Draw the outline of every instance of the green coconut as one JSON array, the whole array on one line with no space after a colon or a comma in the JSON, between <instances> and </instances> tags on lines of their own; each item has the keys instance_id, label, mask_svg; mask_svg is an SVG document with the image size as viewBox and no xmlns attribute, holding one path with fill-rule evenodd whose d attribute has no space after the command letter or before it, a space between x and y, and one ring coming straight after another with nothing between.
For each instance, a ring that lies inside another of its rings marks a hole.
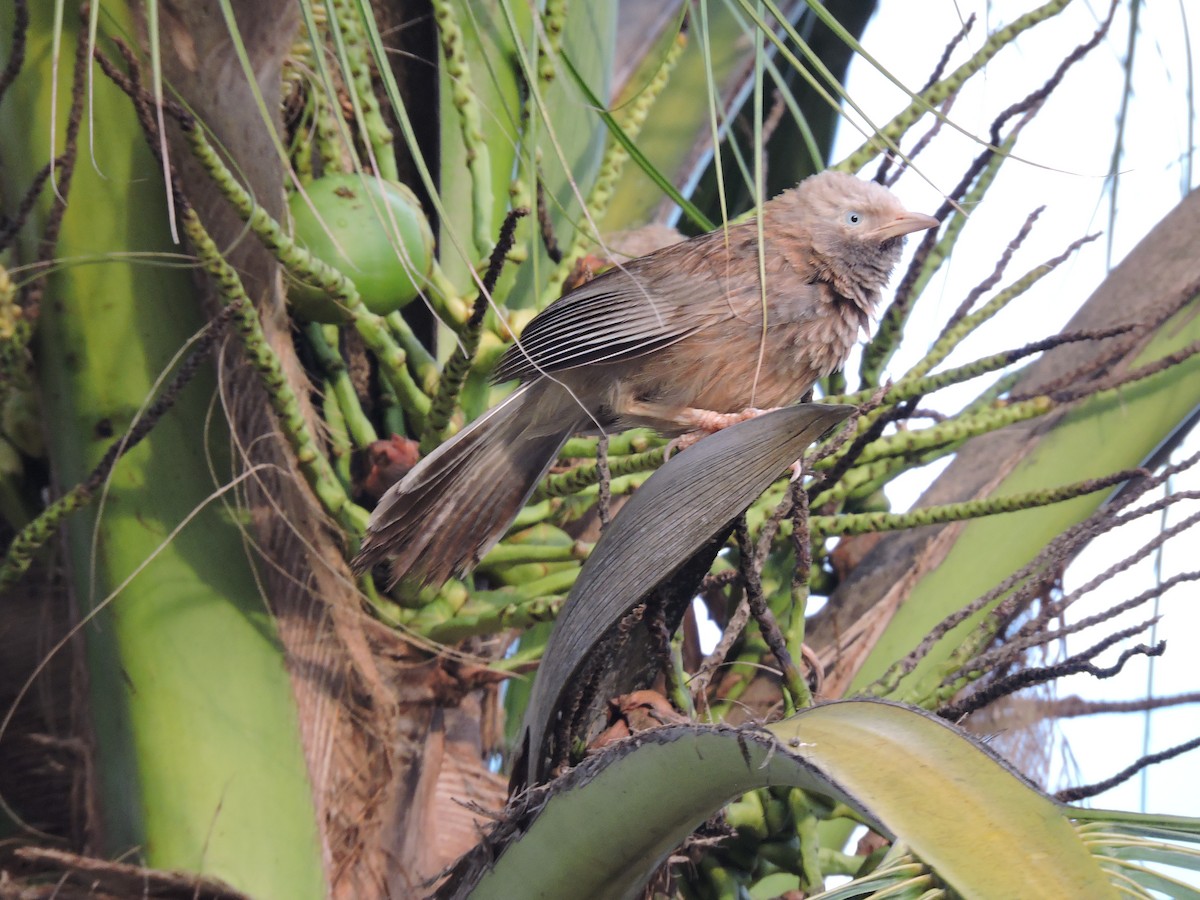
<instances>
[{"instance_id":1,"label":"green coconut","mask_svg":"<svg viewBox=\"0 0 1200 900\"><path fill-rule=\"evenodd\" d=\"M353 282L364 305L372 312L382 316L402 308L419 294L433 268L434 237L416 196L405 185L358 174L334 174L318 179L292 195L289 204L297 244L322 261L335 268ZM346 321L350 315L332 296L313 284L294 278L289 285L288 298L294 313L303 320L331 323Z\"/></svg>"}]
</instances>

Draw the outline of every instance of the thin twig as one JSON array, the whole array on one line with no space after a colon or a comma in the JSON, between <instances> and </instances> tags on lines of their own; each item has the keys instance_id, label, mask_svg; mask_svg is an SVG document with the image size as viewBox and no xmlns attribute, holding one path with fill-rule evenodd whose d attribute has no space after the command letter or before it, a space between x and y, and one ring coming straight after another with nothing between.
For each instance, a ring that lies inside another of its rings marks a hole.
<instances>
[{"instance_id":1,"label":"thin twig","mask_svg":"<svg viewBox=\"0 0 1200 900\"><path fill-rule=\"evenodd\" d=\"M43 188L55 169L61 169L65 161L65 153L56 157L44 166L33 179L15 213L11 216L6 216L3 226L0 230L0 251L4 250L24 225L37 202Z\"/></svg>"},{"instance_id":2,"label":"thin twig","mask_svg":"<svg viewBox=\"0 0 1200 900\"><path fill-rule=\"evenodd\" d=\"M698 706L705 696L713 674L724 662L731 649L741 635L750 616L750 608L748 598L744 593L723 631L720 639L710 654L705 657L692 679L692 691Z\"/></svg>"},{"instance_id":3,"label":"thin twig","mask_svg":"<svg viewBox=\"0 0 1200 900\"><path fill-rule=\"evenodd\" d=\"M8 63L0 77L0 98L1 100L17 76L24 64L29 18L26 0L13 0L14 18L13 34Z\"/></svg>"},{"instance_id":4,"label":"thin twig","mask_svg":"<svg viewBox=\"0 0 1200 900\"><path fill-rule=\"evenodd\" d=\"M547 255L553 263L557 264L561 263L563 256L555 235L552 222L546 201L544 183L539 176L536 181L536 208L540 234Z\"/></svg>"},{"instance_id":5,"label":"thin twig","mask_svg":"<svg viewBox=\"0 0 1200 900\"><path fill-rule=\"evenodd\" d=\"M957 721L1001 698L1023 689L1047 683L1071 675L1085 673L1100 679L1110 678L1119 673L1130 658L1136 656L1159 657L1165 652L1166 644L1161 641L1151 646L1139 644L1122 652L1112 666L1100 667L1091 662L1092 658L1115 644L1147 629L1156 620L1150 620L1115 633L1087 650L1055 665L1029 668L993 682L958 703L945 705L937 711L938 715L951 721Z\"/></svg>"},{"instance_id":6,"label":"thin twig","mask_svg":"<svg viewBox=\"0 0 1200 900\"><path fill-rule=\"evenodd\" d=\"M457 403L462 387L478 349L483 321L491 300L491 296L509 253L513 247L517 222L529 213L528 208L518 207L509 211L501 227L469 319L460 333L456 349L444 367L420 439L420 448L423 455L431 452L441 441Z\"/></svg>"},{"instance_id":7,"label":"thin twig","mask_svg":"<svg viewBox=\"0 0 1200 900\"><path fill-rule=\"evenodd\" d=\"M745 516L741 516L735 529L741 557L741 572L745 580L746 594L750 611L758 624L763 637L779 664L783 674L784 683L797 705L808 705L811 699L809 690L788 650L785 637L774 617L765 598L761 582L760 561L756 557Z\"/></svg>"},{"instance_id":8,"label":"thin twig","mask_svg":"<svg viewBox=\"0 0 1200 900\"><path fill-rule=\"evenodd\" d=\"M53 536L66 516L90 502L94 494L106 481L119 460L143 440L174 405L179 395L210 356L210 349L225 330L236 309L232 304L220 311L194 343L191 351L156 400L145 411L122 438L112 444L104 456L87 477L48 507L32 522L19 532L10 544L0 565L0 591L16 582L29 568L37 551Z\"/></svg>"},{"instance_id":9,"label":"thin twig","mask_svg":"<svg viewBox=\"0 0 1200 900\"><path fill-rule=\"evenodd\" d=\"M1124 782L1148 766L1165 761L1200 747L1200 737L1198 737L1163 751L1146 755L1108 779L1089 785L1065 789L1056 793L1055 798L1064 803L1076 801L1095 796Z\"/></svg>"}]
</instances>

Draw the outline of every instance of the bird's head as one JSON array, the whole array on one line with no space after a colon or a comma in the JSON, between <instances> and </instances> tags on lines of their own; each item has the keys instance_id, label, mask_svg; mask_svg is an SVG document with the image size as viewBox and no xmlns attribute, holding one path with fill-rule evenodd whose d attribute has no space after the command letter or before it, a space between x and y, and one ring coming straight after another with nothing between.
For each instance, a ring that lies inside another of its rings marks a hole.
<instances>
[{"instance_id":1,"label":"bird's head","mask_svg":"<svg viewBox=\"0 0 1200 900\"><path fill-rule=\"evenodd\" d=\"M789 224L807 228L817 266L842 294L863 303L871 302L885 285L900 257L905 234L937 226L938 220L930 216L909 212L891 192L882 186L839 171L828 170L805 179L789 194Z\"/></svg>"}]
</instances>

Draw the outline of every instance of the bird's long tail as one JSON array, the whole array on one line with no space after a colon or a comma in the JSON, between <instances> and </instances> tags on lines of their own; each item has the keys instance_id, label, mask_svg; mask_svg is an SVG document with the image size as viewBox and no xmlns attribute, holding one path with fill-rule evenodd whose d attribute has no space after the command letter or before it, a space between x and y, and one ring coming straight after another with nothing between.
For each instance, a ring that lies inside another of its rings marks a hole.
<instances>
[{"instance_id":1,"label":"bird's long tail","mask_svg":"<svg viewBox=\"0 0 1200 900\"><path fill-rule=\"evenodd\" d=\"M475 563L498 542L578 424L579 408L562 402L567 395L550 382L540 379L522 387L426 457L384 495L371 515L363 545L352 566L361 572L391 556L392 584L401 579L422 585L439 584Z\"/></svg>"}]
</instances>

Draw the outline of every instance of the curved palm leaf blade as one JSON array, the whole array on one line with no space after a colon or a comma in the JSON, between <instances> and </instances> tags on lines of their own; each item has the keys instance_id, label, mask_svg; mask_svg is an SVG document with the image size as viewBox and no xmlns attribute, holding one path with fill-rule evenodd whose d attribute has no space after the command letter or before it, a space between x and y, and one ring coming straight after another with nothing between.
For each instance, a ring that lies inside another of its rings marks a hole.
<instances>
[{"instance_id":1,"label":"curved palm leaf blade","mask_svg":"<svg viewBox=\"0 0 1200 900\"><path fill-rule=\"evenodd\" d=\"M1045 896L1111 896L1112 889L1074 830L1063 807L1041 794L992 754L940 718L892 704L847 702L818 707L822 715L801 714L766 727L795 754L847 789L867 813L908 844L917 855L965 897ZM1048 863L1054 874L1037 871L1037 863ZM1034 860L1043 850L1047 857Z\"/></svg>"},{"instance_id":2,"label":"curved palm leaf blade","mask_svg":"<svg viewBox=\"0 0 1200 900\"><path fill-rule=\"evenodd\" d=\"M878 827L909 844L957 893L965 898L1047 896L1063 898L1100 898L1117 896L1104 870L1073 829L1063 809L1028 785L972 739L928 713L879 701L842 701L806 710L767 729L751 731L700 725L673 726L644 732L589 759L547 787L519 797L491 836L461 862L438 896L446 897L628 897L636 894L666 856L686 835L730 800L755 788L788 785L827 795L849 804Z\"/></svg>"}]
</instances>

